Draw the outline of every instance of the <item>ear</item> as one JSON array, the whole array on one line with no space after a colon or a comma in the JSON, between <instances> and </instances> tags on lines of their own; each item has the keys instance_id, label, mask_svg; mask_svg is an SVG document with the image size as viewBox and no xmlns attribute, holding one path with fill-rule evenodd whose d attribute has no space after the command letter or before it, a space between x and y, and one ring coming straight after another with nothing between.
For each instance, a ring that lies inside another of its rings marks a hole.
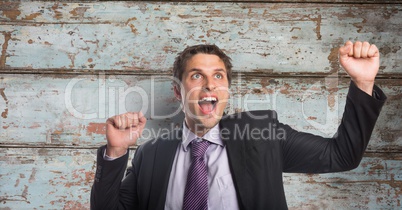
<instances>
[{"instance_id":1,"label":"ear","mask_svg":"<svg viewBox=\"0 0 402 210\"><path fill-rule=\"evenodd\" d=\"M174 93L177 100L181 101L181 97L182 99L181 94L180 87L176 84L174 86Z\"/></svg>"}]
</instances>

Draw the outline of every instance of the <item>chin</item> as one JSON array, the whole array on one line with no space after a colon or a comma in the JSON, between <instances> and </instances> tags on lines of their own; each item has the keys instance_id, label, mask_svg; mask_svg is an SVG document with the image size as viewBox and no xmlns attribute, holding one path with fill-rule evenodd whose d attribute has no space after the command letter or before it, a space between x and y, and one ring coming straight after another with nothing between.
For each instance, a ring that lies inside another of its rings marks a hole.
<instances>
[{"instance_id":1,"label":"chin","mask_svg":"<svg viewBox=\"0 0 402 210\"><path fill-rule=\"evenodd\" d=\"M209 117L204 119L199 122L203 125L204 125L205 128L211 128L215 126L220 120L222 117L222 115L215 114L211 114Z\"/></svg>"},{"instance_id":2,"label":"chin","mask_svg":"<svg viewBox=\"0 0 402 210\"><path fill-rule=\"evenodd\" d=\"M194 124L197 129L197 130L206 129L210 129L214 127L220 120L220 117L218 120L217 116L213 115L212 115L209 117L205 116L207 115L201 115L203 116L199 116L199 118L195 119L193 119Z\"/></svg>"}]
</instances>

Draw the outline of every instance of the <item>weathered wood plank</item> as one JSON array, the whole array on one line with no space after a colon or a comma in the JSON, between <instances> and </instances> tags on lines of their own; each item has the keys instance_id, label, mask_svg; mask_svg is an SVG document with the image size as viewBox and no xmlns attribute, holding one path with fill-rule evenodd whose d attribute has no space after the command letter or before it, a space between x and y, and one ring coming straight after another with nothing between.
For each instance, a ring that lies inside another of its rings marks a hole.
<instances>
[{"instance_id":1,"label":"weathered wood plank","mask_svg":"<svg viewBox=\"0 0 402 210\"><path fill-rule=\"evenodd\" d=\"M0 146L12 145L17 146L74 147L93 148L105 143L105 122L108 117L128 111L137 111L142 110L148 118L147 128L144 132L143 141L162 134L173 127L181 125L183 116L180 112L180 107L174 96L171 85L171 80L166 76L108 76L101 75L69 76L56 77L52 75L0 75L0 135L1 141ZM265 109L273 109L277 111L281 122L288 124L298 130L309 132L325 136L332 136L336 131L337 126L342 115L349 83L349 79L327 78L273 78L262 75L258 78L248 78L240 76L234 77L227 113L242 111ZM402 109L401 105L402 87L402 80L377 80L378 84L388 96L388 100L383 109L372 136L372 140L369 146L369 151L402 151Z\"/></svg>"},{"instance_id":2,"label":"weathered wood plank","mask_svg":"<svg viewBox=\"0 0 402 210\"><path fill-rule=\"evenodd\" d=\"M243 2L274 3L336 3L341 4L339 3L360 4L377 4L381 3L396 4L402 3L402 1L400 0L230 0L232 1L224 0L168 0L170 1L164 0L150 0L150 2L154 1L161 2L217 2L215 3L224 2L239 2L239 3ZM78 3L83 2L87 3L94 2L112 1L113 2L123 2L125 1L140 2L144 0L86 0L82 1L72 0L58 0L58 2L74 3ZM26 0L23 2L37 2L37 0Z\"/></svg>"},{"instance_id":3,"label":"weathered wood plank","mask_svg":"<svg viewBox=\"0 0 402 210\"><path fill-rule=\"evenodd\" d=\"M48 148L0 148L0 163L2 167L0 174L1 181L0 190L0 206L4 209L88 209L90 192L95 172L95 159L96 149L88 149L71 150ZM400 154L390 157L375 154L364 158L360 166L356 169L349 172L318 175L284 174L285 190L287 196L288 204L291 209L309 208L328 209L350 209L358 208L381 209L393 209L400 208L402 187L401 164L402 157Z\"/></svg>"},{"instance_id":4,"label":"weathered wood plank","mask_svg":"<svg viewBox=\"0 0 402 210\"><path fill-rule=\"evenodd\" d=\"M0 6L0 16L3 52L1 56L0 67L2 72L46 71L67 70L84 73L90 70L123 70L128 72L145 71L169 71L176 54L188 45L203 43L213 43L225 49L232 56L236 71L251 72L265 72L277 74L303 74L313 73L330 74L340 70L337 60L336 49L347 40L367 40L378 45L382 53L381 74L391 76L400 75L402 42L402 6L398 4L373 5L369 4L357 5L340 4L224 3L177 3L155 2L101 2L79 3L31 2L21 4L2 2Z\"/></svg>"},{"instance_id":5,"label":"weathered wood plank","mask_svg":"<svg viewBox=\"0 0 402 210\"><path fill-rule=\"evenodd\" d=\"M145 77L106 77L101 75L97 76L84 76L60 78L46 77L31 75L1 75L1 90L2 95L1 104L2 111L1 124L1 143L18 144L28 143L33 144L44 144L66 146L94 146L104 142L105 122L108 117L128 111L136 111L141 110L155 120L149 120L149 126L157 128L161 125L167 126L180 110L171 93L171 83L166 78L160 77L151 78Z\"/></svg>"},{"instance_id":6,"label":"weathered wood plank","mask_svg":"<svg viewBox=\"0 0 402 210\"><path fill-rule=\"evenodd\" d=\"M402 1L400 0L232 0L229 2L254 2L275 3L353 3L368 4L389 3L402 3ZM228 2L228 0L186 0L189 2ZM185 2L185 0L174 0L172 1L167 1L170 2ZM107 0L96 0L99 1L109 1ZM136 1L142 1L140 0L133 0ZM69 0L65 0L63 1L67 1ZM127 1L129 0L125 0L123 1ZM157 0L153 0L151 1L155 1Z\"/></svg>"},{"instance_id":7,"label":"weathered wood plank","mask_svg":"<svg viewBox=\"0 0 402 210\"><path fill-rule=\"evenodd\" d=\"M372 156L363 158L362 162L357 169L347 172L316 175L292 174L284 174L284 183L285 191L290 209L401 209L402 192L401 159L400 154L388 157L381 157L381 154L371 154Z\"/></svg>"},{"instance_id":8,"label":"weathered wood plank","mask_svg":"<svg viewBox=\"0 0 402 210\"><path fill-rule=\"evenodd\" d=\"M278 111L280 121L289 124L296 129L330 137L334 133L343 110L348 83L336 60L336 50L345 40L367 40L376 44L383 55L378 83L389 97L375 128L366 156L360 166L351 172L321 175L284 174L284 178L289 207L293 209L396 209L401 208L402 168L402 82L401 59L402 33L402 1L360 0L291 0L261 1L250 3L230 3L217 1L219 3L191 2L150 2L48 1L0 2L0 166L0 209L89 209L89 193L95 170L95 148L105 143L105 121L108 116L127 111L145 110L148 121L146 137L141 142L181 124L182 115L178 113L179 107L173 96L168 76L176 53L188 45L203 43L213 43L225 49L234 60L235 72L242 72L234 78L228 112L262 109L274 109Z\"/></svg>"},{"instance_id":9,"label":"weathered wood plank","mask_svg":"<svg viewBox=\"0 0 402 210\"><path fill-rule=\"evenodd\" d=\"M0 203L1 209L89 209L89 201L90 189L94 177L96 154L95 150L75 150L53 149L28 149L20 148L16 149L10 148L6 149L2 148L1 153L0 160L2 168L0 172L1 181L0 190Z\"/></svg>"}]
</instances>

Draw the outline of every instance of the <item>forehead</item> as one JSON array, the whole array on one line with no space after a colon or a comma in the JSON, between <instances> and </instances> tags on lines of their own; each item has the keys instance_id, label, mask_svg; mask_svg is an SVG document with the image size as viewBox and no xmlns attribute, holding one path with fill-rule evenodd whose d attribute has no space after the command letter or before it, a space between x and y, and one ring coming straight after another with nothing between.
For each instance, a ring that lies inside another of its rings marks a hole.
<instances>
[{"instance_id":1,"label":"forehead","mask_svg":"<svg viewBox=\"0 0 402 210\"><path fill-rule=\"evenodd\" d=\"M202 70L211 70L222 69L226 71L226 69L224 63L217 55L209 54L204 54L201 53L197 54L192 57L187 61L185 71L190 71L195 69Z\"/></svg>"}]
</instances>

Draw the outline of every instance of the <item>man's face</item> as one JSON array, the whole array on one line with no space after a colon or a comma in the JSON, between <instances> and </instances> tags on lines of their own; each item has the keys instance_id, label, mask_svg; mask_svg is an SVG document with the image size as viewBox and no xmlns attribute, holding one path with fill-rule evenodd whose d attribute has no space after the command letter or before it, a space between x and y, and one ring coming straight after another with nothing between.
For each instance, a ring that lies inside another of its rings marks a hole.
<instances>
[{"instance_id":1,"label":"man's face","mask_svg":"<svg viewBox=\"0 0 402 210\"><path fill-rule=\"evenodd\" d=\"M182 84L180 89L175 85L175 95L181 101L185 115L185 120L188 127L196 134L200 136L204 135L207 131L218 123L222 116L228 100L229 98L229 86L226 69L224 63L218 56L209 54L197 54L187 61L186 67L182 77Z\"/></svg>"}]
</instances>

